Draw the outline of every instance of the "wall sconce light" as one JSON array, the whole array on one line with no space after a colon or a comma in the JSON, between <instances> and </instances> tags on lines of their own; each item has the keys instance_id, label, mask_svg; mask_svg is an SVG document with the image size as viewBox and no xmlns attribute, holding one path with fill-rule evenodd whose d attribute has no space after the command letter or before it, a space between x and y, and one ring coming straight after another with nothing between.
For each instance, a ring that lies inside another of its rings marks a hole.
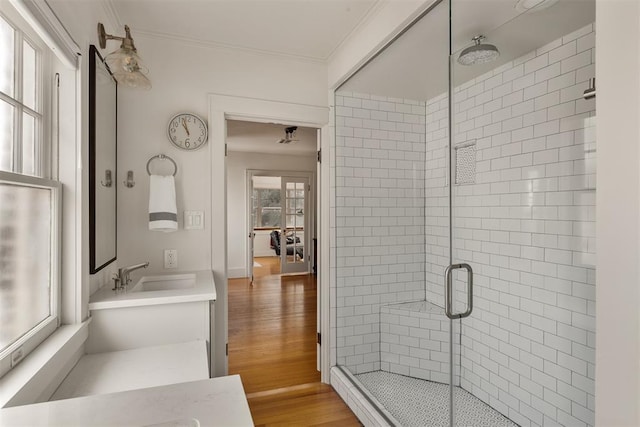
<instances>
[{"instance_id":1,"label":"wall sconce light","mask_svg":"<svg viewBox=\"0 0 640 427\"><path fill-rule=\"evenodd\" d=\"M105 56L105 61L119 84L125 86L135 88L150 89L152 85L146 74L148 74L148 69L144 67L141 59L138 55L128 25L125 25L126 37L113 36L106 33L102 23L98 23L98 32L99 44L102 49L105 49L107 40L120 40L121 44L120 48Z\"/></svg>"}]
</instances>

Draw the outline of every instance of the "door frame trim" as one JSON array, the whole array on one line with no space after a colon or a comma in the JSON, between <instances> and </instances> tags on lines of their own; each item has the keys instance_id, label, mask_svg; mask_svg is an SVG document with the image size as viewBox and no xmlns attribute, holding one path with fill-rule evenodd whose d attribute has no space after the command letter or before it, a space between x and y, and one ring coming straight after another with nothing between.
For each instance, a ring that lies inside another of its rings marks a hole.
<instances>
[{"instance_id":1,"label":"door frame trim","mask_svg":"<svg viewBox=\"0 0 640 427\"><path fill-rule=\"evenodd\" d=\"M267 123L296 123L301 126L323 128L329 124L329 107L243 97L212 93L208 95L209 140L211 197L211 267L216 285L217 297L215 304L215 317L212 321L212 329L215 333L211 348L213 362L211 369L212 376L223 376L228 374L228 358L226 349L228 341L228 306L227 219L226 162L225 151L227 130L226 119L236 119ZM329 337L329 307L319 307L322 311L321 315L323 332ZM324 382L328 375L328 358L323 357L321 374ZM321 262L321 270L327 270L319 279L324 277L328 278L329 269L328 260ZM320 285L318 290L329 295L329 286ZM324 206L330 206L328 197Z\"/></svg>"}]
</instances>

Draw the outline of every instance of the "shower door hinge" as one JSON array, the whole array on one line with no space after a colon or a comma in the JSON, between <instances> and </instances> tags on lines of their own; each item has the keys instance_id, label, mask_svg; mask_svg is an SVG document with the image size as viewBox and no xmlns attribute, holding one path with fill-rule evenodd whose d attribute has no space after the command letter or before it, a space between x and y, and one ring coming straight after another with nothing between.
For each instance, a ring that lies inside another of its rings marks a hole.
<instances>
[{"instance_id":1,"label":"shower door hinge","mask_svg":"<svg viewBox=\"0 0 640 427\"><path fill-rule=\"evenodd\" d=\"M229 144L225 143L225 157L228 156L228 145Z\"/></svg>"},{"instance_id":2,"label":"shower door hinge","mask_svg":"<svg viewBox=\"0 0 640 427\"><path fill-rule=\"evenodd\" d=\"M318 332L317 335L317 344L320 345L321 345L321 333Z\"/></svg>"},{"instance_id":3,"label":"shower door hinge","mask_svg":"<svg viewBox=\"0 0 640 427\"><path fill-rule=\"evenodd\" d=\"M321 150L318 150L317 153L317 162L320 163L321 163L322 159Z\"/></svg>"}]
</instances>

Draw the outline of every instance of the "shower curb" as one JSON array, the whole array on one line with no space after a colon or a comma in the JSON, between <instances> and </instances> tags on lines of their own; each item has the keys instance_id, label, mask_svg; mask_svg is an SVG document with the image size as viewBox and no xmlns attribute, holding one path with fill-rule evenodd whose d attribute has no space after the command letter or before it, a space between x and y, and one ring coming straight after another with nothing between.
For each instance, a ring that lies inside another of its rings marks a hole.
<instances>
[{"instance_id":1,"label":"shower curb","mask_svg":"<svg viewBox=\"0 0 640 427\"><path fill-rule=\"evenodd\" d=\"M339 366L333 366L331 369L331 384L340 396L363 424L366 427L398 427L402 425L387 411L383 407L374 396L367 392L363 385L350 373Z\"/></svg>"}]
</instances>

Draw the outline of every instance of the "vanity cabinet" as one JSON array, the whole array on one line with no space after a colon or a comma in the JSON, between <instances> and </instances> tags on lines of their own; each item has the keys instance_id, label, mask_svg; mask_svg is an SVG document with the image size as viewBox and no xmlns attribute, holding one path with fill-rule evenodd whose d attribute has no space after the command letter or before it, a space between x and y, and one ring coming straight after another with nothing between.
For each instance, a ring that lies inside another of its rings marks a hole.
<instances>
[{"instance_id":1,"label":"vanity cabinet","mask_svg":"<svg viewBox=\"0 0 640 427\"><path fill-rule=\"evenodd\" d=\"M200 341L206 342L208 354L212 356L211 345L213 341L213 324L216 294L212 270L184 272L173 277L195 276L194 286L184 287L175 286L175 289L149 290L141 286L133 285L128 292L116 293L108 287L104 287L91 296L89 306L91 321L89 328L89 335L85 346L87 354L92 354L136 349L154 346ZM139 283L143 283L159 277L141 277ZM213 361L209 359L209 368Z\"/></svg>"},{"instance_id":2,"label":"vanity cabinet","mask_svg":"<svg viewBox=\"0 0 640 427\"><path fill-rule=\"evenodd\" d=\"M146 305L100 309L91 310L92 321L89 326L89 337L86 343L86 349L88 354L134 349L144 347L193 341L210 341L210 321L212 317L213 303L207 301L197 302L169 303L157 305Z\"/></svg>"}]
</instances>

